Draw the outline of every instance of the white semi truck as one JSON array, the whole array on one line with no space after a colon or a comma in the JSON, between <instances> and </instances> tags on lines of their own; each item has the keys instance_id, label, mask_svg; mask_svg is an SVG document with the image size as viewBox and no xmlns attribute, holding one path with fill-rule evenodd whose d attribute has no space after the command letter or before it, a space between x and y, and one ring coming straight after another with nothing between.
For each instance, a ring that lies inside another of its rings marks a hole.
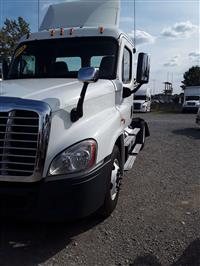
<instances>
[{"instance_id":1,"label":"white semi truck","mask_svg":"<svg viewBox=\"0 0 200 266\"><path fill-rule=\"evenodd\" d=\"M189 86L185 88L184 93L184 101L182 109L184 111L182 112L193 111L197 112L199 107L200 107L200 86Z\"/></svg>"},{"instance_id":2,"label":"white semi truck","mask_svg":"<svg viewBox=\"0 0 200 266\"><path fill-rule=\"evenodd\" d=\"M133 117L133 95L143 83L148 83L149 77L149 57L144 53L139 54L137 73L137 85L135 85L134 53L135 48L130 38L118 29L119 13L119 1L82 2L71 2L50 6L42 24L40 31L24 37L20 42L13 56L11 64L3 63L3 79L0 92L0 198L6 215L16 215L49 219L74 219L86 216L99 210L105 217L110 215L117 203L121 183L124 171L132 168L137 155L144 145L145 137L149 136L148 126L144 120Z\"/></svg>"},{"instance_id":3,"label":"white semi truck","mask_svg":"<svg viewBox=\"0 0 200 266\"><path fill-rule=\"evenodd\" d=\"M134 94L133 109L134 112L150 112L151 110L151 93L150 89L145 89L147 90L139 90Z\"/></svg>"}]
</instances>

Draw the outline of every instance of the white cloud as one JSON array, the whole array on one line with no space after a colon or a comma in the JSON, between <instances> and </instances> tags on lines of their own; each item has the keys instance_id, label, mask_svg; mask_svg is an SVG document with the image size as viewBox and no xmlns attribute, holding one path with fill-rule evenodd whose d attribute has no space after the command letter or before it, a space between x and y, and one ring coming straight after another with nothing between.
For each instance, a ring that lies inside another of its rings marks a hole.
<instances>
[{"instance_id":1,"label":"white cloud","mask_svg":"<svg viewBox=\"0 0 200 266\"><path fill-rule=\"evenodd\" d=\"M144 31L138 30L136 30L136 35L135 33L136 37L135 35L136 39L136 44L138 45L147 44L151 44L155 42L155 37L148 33ZM130 34L129 32L129 36L134 40L134 32L133 30Z\"/></svg>"},{"instance_id":2,"label":"white cloud","mask_svg":"<svg viewBox=\"0 0 200 266\"><path fill-rule=\"evenodd\" d=\"M163 36L171 38L187 38L191 36L191 35L197 31L198 27L197 25L193 24L189 21L187 21L183 22L175 23L172 27L164 28L161 33Z\"/></svg>"},{"instance_id":3,"label":"white cloud","mask_svg":"<svg viewBox=\"0 0 200 266\"><path fill-rule=\"evenodd\" d=\"M189 58L194 62L196 62L200 64L200 52L196 51L191 52L189 54Z\"/></svg>"},{"instance_id":4,"label":"white cloud","mask_svg":"<svg viewBox=\"0 0 200 266\"><path fill-rule=\"evenodd\" d=\"M179 60L179 56L177 55L175 56L173 56L168 62L164 63L164 66L167 67L173 67L178 66Z\"/></svg>"}]
</instances>

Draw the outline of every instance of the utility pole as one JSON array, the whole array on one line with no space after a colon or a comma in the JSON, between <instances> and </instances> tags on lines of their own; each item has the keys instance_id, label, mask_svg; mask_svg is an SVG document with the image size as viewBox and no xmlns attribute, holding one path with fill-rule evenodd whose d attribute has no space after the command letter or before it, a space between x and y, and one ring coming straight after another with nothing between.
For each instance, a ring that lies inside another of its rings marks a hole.
<instances>
[{"instance_id":1,"label":"utility pole","mask_svg":"<svg viewBox=\"0 0 200 266\"><path fill-rule=\"evenodd\" d=\"M152 93L154 96L156 93L156 79L152 79L153 84L153 88Z\"/></svg>"},{"instance_id":2,"label":"utility pole","mask_svg":"<svg viewBox=\"0 0 200 266\"><path fill-rule=\"evenodd\" d=\"M40 22L40 0L38 0L38 30L39 32Z\"/></svg>"}]
</instances>

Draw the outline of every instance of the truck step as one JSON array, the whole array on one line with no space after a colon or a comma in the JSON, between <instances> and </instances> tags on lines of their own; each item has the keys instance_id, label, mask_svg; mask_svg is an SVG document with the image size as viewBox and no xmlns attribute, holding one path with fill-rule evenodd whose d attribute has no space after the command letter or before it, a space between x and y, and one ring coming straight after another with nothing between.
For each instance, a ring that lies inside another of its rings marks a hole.
<instances>
[{"instance_id":1,"label":"truck step","mask_svg":"<svg viewBox=\"0 0 200 266\"><path fill-rule=\"evenodd\" d=\"M136 138L133 134L133 136L127 136L124 141L125 148L126 147L128 147L133 141L134 143Z\"/></svg>"},{"instance_id":2,"label":"truck step","mask_svg":"<svg viewBox=\"0 0 200 266\"><path fill-rule=\"evenodd\" d=\"M135 136L140 132L140 128L136 128L132 129L130 128L126 128L125 130L128 134L130 136Z\"/></svg>"},{"instance_id":3,"label":"truck step","mask_svg":"<svg viewBox=\"0 0 200 266\"><path fill-rule=\"evenodd\" d=\"M142 144L136 144L134 148L131 153L131 155L137 155L140 151L142 147Z\"/></svg>"},{"instance_id":4,"label":"truck step","mask_svg":"<svg viewBox=\"0 0 200 266\"><path fill-rule=\"evenodd\" d=\"M136 155L130 155L124 166L124 171L128 171L131 170L136 159Z\"/></svg>"}]
</instances>

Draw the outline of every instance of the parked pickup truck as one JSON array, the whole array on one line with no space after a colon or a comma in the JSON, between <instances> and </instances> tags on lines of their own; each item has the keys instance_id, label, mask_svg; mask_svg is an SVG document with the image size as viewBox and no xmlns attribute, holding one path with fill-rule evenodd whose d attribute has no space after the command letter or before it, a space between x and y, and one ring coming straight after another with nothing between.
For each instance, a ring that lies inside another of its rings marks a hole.
<instances>
[{"instance_id":1,"label":"parked pickup truck","mask_svg":"<svg viewBox=\"0 0 200 266\"><path fill-rule=\"evenodd\" d=\"M74 219L86 216L98 211L105 217L109 216L116 207L124 171L132 169L136 156L143 147L145 142L145 137L149 136L148 126L144 120L133 117L133 95L140 87L149 80L149 57L143 53L139 54L137 74L135 83L134 54L135 50L132 40L114 25L112 26L102 17L105 26L90 26L89 22L84 24L82 16L87 3L68 2L63 4L54 5L49 8L54 11L54 20L49 17L53 12L48 13L44 24L45 29L22 38L14 53L11 64L3 63L3 79L0 94L0 191L2 214L51 219ZM105 5L98 1L91 4L100 6L91 9L99 11L109 3L111 12L112 4L115 17L119 6L118 1L104 1ZM73 13L73 18L82 20L80 26L71 27L71 20L67 22L68 12ZM62 26L58 28L59 19L61 19L63 10L65 10ZM51 24L47 26L48 18ZM89 17L87 11L85 17ZM112 14L106 18L109 20Z\"/></svg>"}]
</instances>

